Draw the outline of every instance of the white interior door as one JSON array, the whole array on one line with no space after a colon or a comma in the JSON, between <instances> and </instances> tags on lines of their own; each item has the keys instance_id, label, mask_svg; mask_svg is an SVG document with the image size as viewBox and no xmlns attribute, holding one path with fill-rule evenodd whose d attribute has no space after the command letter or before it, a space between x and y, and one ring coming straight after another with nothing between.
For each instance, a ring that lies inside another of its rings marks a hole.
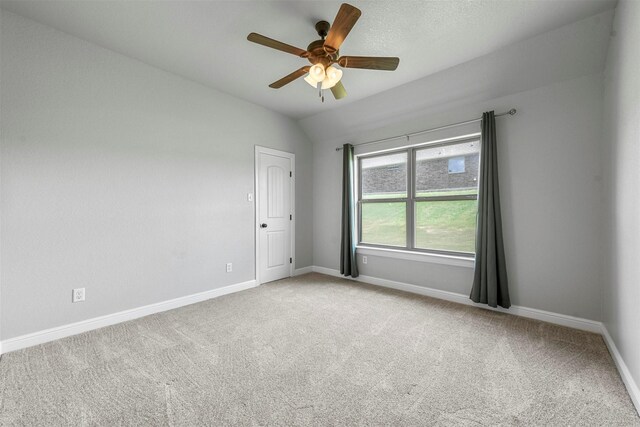
<instances>
[{"instance_id":1,"label":"white interior door","mask_svg":"<svg viewBox=\"0 0 640 427\"><path fill-rule=\"evenodd\" d=\"M257 147L256 153L257 159L257 173L258 203L257 210L258 242L257 255L258 283L264 283L292 276L292 200L293 158L292 154Z\"/></svg>"}]
</instances>

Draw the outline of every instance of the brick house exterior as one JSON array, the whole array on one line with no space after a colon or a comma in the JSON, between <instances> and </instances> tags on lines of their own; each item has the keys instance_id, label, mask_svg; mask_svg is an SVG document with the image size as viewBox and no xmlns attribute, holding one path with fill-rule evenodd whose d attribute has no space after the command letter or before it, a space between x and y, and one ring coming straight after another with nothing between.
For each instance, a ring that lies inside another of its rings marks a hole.
<instances>
[{"instance_id":1,"label":"brick house exterior","mask_svg":"<svg viewBox=\"0 0 640 427\"><path fill-rule=\"evenodd\" d=\"M479 153L474 153L469 154L416 161L416 192L476 188L478 184ZM407 187L407 178L406 163L402 163L373 167L363 168L361 172L362 188L364 194L379 194L405 192ZM453 163L457 166L464 165L464 172L450 172L450 159L454 159ZM460 159L464 157L464 164Z\"/></svg>"}]
</instances>

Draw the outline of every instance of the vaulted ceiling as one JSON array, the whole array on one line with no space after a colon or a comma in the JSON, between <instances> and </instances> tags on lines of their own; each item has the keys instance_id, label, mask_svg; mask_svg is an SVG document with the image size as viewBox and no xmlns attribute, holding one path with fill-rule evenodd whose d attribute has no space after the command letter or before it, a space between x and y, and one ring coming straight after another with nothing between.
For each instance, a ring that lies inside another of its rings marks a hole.
<instances>
[{"instance_id":1,"label":"vaulted ceiling","mask_svg":"<svg viewBox=\"0 0 640 427\"><path fill-rule=\"evenodd\" d=\"M348 97L336 102L328 91L324 104L320 102L315 90L300 79L278 90L267 87L270 83L307 64L306 60L248 42L245 37L253 31L302 48L318 38L313 25L319 20L332 21L341 3L333 1L104 1L1 1L2 8L48 25L111 50L292 117L301 118L331 110L425 77L545 32L613 8L616 0L546 1L467 0L445 1L351 1L363 14L342 46L341 53L347 55L400 56L400 66L393 72L346 69L342 80L348 92Z\"/></svg>"}]
</instances>

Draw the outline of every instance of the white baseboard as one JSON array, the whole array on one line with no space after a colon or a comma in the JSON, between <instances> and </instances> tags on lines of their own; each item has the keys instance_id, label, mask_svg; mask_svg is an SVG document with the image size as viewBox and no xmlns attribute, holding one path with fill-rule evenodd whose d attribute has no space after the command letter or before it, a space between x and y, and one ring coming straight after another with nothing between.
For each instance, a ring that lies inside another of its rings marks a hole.
<instances>
[{"instance_id":1,"label":"white baseboard","mask_svg":"<svg viewBox=\"0 0 640 427\"><path fill-rule=\"evenodd\" d=\"M625 385L638 414L640 414L640 389L631 374L627 366L617 348L614 341L607 330L603 323L601 333L606 344L623 381Z\"/></svg>"},{"instance_id":2,"label":"white baseboard","mask_svg":"<svg viewBox=\"0 0 640 427\"><path fill-rule=\"evenodd\" d=\"M313 267L311 266L306 266L308 267L303 267L295 270L293 276L297 276L310 273L313 272Z\"/></svg>"},{"instance_id":3,"label":"white baseboard","mask_svg":"<svg viewBox=\"0 0 640 427\"><path fill-rule=\"evenodd\" d=\"M9 352L33 346L66 337L108 326L192 304L255 287L256 280L248 281L177 298L115 313L53 328L8 339L0 342L0 354Z\"/></svg>"},{"instance_id":4,"label":"white baseboard","mask_svg":"<svg viewBox=\"0 0 640 427\"><path fill-rule=\"evenodd\" d=\"M493 308L483 304L478 304L471 301L467 295L399 282L367 276L360 276L354 279L349 277L342 276L339 271L323 267L314 266L312 271L332 276L404 291L462 304L538 320L573 328L601 334L602 323L600 322L547 311L519 306L513 305L508 309L500 308Z\"/></svg>"},{"instance_id":5,"label":"white baseboard","mask_svg":"<svg viewBox=\"0 0 640 427\"><path fill-rule=\"evenodd\" d=\"M347 279L348 278L342 275L341 275L339 271L337 270L332 269L324 267L316 266L312 266L312 271L314 272L323 274L336 277ZM351 279L354 280L358 280L356 279Z\"/></svg>"}]
</instances>

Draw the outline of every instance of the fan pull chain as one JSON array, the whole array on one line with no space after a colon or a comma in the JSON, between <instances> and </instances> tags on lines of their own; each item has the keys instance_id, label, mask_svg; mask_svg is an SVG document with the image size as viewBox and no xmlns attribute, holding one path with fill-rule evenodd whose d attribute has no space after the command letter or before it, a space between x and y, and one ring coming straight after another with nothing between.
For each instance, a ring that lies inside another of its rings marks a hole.
<instances>
[{"instance_id":1,"label":"fan pull chain","mask_svg":"<svg viewBox=\"0 0 640 427\"><path fill-rule=\"evenodd\" d=\"M324 103L324 98L322 90L322 82L318 82L317 86L318 90L319 97L321 98L321 102Z\"/></svg>"}]
</instances>

